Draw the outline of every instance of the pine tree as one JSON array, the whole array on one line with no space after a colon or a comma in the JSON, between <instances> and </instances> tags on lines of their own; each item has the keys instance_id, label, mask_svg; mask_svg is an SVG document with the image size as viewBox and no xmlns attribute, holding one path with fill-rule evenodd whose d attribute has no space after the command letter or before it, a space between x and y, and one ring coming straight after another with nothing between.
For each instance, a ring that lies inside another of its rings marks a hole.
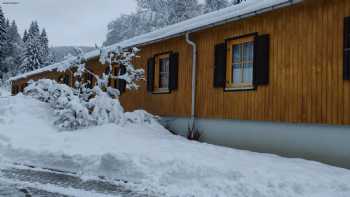
<instances>
[{"instance_id":1,"label":"pine tree","mask_svg":"<svg viewBox=\"0 0 350 197\"><path fill-rule=\"evenodd\" d=\"M9 32L10 30L10 22L7 18L6 20L5 30L6 32L6 41L4 46L2 50L3 51L5 55L5 59L10 56L11 56L11 46L12 44L10 38L11 40L11 36ZM5 64L6 66L6 63Z\"/></svg>"},{"instance_id":2,"label":"pine tree","mask_svg":"<svg viewBox=\"0 0 350 197\"><path fill-rule=\"evenodd\" d=\"M229 4L228 0L205 0L205 7L204 9L205 13L206 13L214 11L221 9L222 9L228 6Z\"/></svg>"},{"instance_id":3,"label":"pine tree","mask_svg":"<svg viewBox=\"0 0 350 197\"><path fill-rule=\"evenodd\" d=\"M2 41L6 38L4 38L6 33L6 20L3 13L1 6L0 8L0 34L1 38L0 36L0 41Z\"/></svg>"},{"instance_id":4,"label":"pine tree","mask_svg":"<svg viewBox=\"0 0 350 197\"><path fill-rule=\"evenodd\" d=\"M28 37L25 44L25 48L24 59L22 64L20 68L21 73L28 72L41 68L43 64L42 59L42 50L40 36L40 32L38 24L35 20L34 22L31 23L27 36L29 36Z\"/></svg>"},{"instance_id":5,"label":"pine tree","mask_svg":"<svg viewBox=\"0 0 350 197\"><path fill-rule=\"evenodd\" d=\"M6 48L5 50L7 43L7 23L4 15L0 6L0 76L2 76L2 74L5 70L4 61L6 57Z\"/></svg>"},{"instance_id":6,"label":"pine tree","mask_svg":"<svg viewBox=\"0 0 350 197\"><path fill-rule=\"evenodd\" d=\"M25 30L23 35L23 39L22 39L24 43L26 42L28 38L28 34L27 30Z\"/></svg>"},{"instance_id":7,"label":"pine tree","mask_svg":"<svg viewBox=\"0 0 350 197\"><path fill-rule=\"evenodd\" d=\"M13 20L9 28L8 29L7 35L8 39L8 52L6 60L6 64L8 65L8 69L11 73L12 75L17 73L16 72L16 71L21 64L23 59L23 49L24 45L21 37L19 33L18 34L18 29L16 24Z\"/></svg>"},{"instance_id":8,"label":"pine tree","mask_svg":"<svg viewBox=\"0 0 350 197\"><path fill-rule=\"evenodd\" d=\"M34 38L29 36L26 45L25 56L23 64L21 66L21 72L26 73L24 72L29 72L40 68L42 64L42 63L40 60L41 57L40 56L41 49L37 38Z\"/></svg>"},{"instance_id":9,"label":"pine tree","mask_svg":"<svg viewBox=\"0 0 350 197\"><path fill-rule=\"evenodd\" d=\"M10 26L10 20L8 19L6 19L6 23L5 27L7 30Z\"/></svg>"},{"instance_id":10,"label":"pine tree","mask_svg":"<svg viewBox=\"0 0 350 197\"><path fill-rule=\"evenodd\" d=\"M40 31L39 26L37 22L38 21L33 21L30 26L29 30L28 31L28 37L34 37L38 38L40 35Z\"/></svg>"},{"instance_id":11,"label":"pine tree","mask_svg":"<svg viewBox=\"0 0 350 197\"><path fill-rule=\"evenodd\" d=\"M41 46L40 61L45 65L43 66L47 66L50 63L49 58L49 42L46 31L47 30L43 29L41 34L40 37L40 48Z\"/></svg>"},{"instance_id":12,"label":"pine tree","mask_svg":"<svg viewBox=\"0 0 350 197\"><path fill-rule=\"evenodd\" d=\"M9 28L8 33L9 41L12 43L22 45L23 43L23 42L20 35L18 31L18 29L17 25L15 21L12 21L12 22Z\"/></svg>"},{"instance_id":13,"label":"pine tree","mask_svg":"<svg viewBox=\"0 0 350 197\"><path fill-rule=\"evenodd\" d=\"M41 68L50 64L53 63L53 57L49 50L49 42L46 31L44 28L41 33L37 22L35 21L31 23L30 27L27 32L26 30L24 33L23 40L25 41L24 45L25 45L24 59L23 62L20 67L20 72L27 72Z\"/></svg>"}]
</instances>

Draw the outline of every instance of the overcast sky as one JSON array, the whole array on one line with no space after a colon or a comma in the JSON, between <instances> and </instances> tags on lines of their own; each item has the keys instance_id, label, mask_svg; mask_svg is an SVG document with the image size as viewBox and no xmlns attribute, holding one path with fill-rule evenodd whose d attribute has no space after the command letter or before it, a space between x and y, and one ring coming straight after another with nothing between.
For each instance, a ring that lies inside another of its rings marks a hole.
<instances>
[{"instance_id":1,"label":"overcast sky","mask_svg":"<svg viewBox=\"0 0 350 197\"><path fill-rule=\"evenodd\" d=\"M64 46L68 45L81 46L93 46L96 44L101 45L105 39L107 31L107 24L121 14L127 14L135 10L136 6L134 0L7 0L13 2L19 2L19 4L14 5L2 4L1 6L3 9L6 16L12 20L16 20L20 33L22 34L24 30L28 28L32 20L37 20L41 28L45 27L48 34L51 46ZM6 0L0 0L0 2L4 2Z\"/></svg>"}]
</instances>

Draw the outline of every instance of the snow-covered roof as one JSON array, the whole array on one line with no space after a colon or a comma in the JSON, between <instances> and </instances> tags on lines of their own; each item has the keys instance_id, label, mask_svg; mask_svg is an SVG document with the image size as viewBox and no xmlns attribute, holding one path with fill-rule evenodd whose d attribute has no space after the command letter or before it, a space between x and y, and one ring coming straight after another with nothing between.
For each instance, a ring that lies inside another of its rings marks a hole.
<instances>
[{"instance_id":1,"label":"snow-covered roof","mask_svg":"<svg viewBox=\"0 0 350 197\"><path fill-rule=\"evenodd\" d=\"M195 17L191 19L175 24L165 27L155 31L138 36L115 44L107 47L107 51L113 51L118 48L126 48L148 44L183 35L184 34L194 32L233 21L240 20L245 18L290 5L301 2L303 0L248 0L236 5L235 5L213 12ZM66 64L75 60L73 59L69 59L62 62L51 65L40 69L16 76L9 80L12 81L31 76L40 73L54 70L63 64ZM100 50L95 50L85 54L85 59L89 59L94 58L100 55Z\"/></svg>"}]
</instances>

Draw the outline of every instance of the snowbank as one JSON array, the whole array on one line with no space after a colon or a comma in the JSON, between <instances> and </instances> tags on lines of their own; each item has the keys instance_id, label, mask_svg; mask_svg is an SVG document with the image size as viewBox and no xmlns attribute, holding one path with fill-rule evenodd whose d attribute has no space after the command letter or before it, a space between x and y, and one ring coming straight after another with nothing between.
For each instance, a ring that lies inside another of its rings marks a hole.
<instances>
[{"instance_id":1,"label":"snowbank","mask_svg":"<svg viewBox=\"0 0 350 197\"><path fill-rule=\"evenodd\" d=\"M6 105L0 104L0 156L8 161L62 169L77 172L84 176L105 176L111 179L120 179L129 181L129 186L137 190L158 192L161 196L196 196L203 197L208 196L233 197L293 197L297 196L314 197L350 197L350 171L300 159L288 159L272 155L254 153L192 142L171 134L159 125L154 123L127 125L121 127L111 124L82 130L75 132L59 132L51 125L54 118L46 103L42 103L22 95L7 98Z\"/></svg>"}]
</instances>

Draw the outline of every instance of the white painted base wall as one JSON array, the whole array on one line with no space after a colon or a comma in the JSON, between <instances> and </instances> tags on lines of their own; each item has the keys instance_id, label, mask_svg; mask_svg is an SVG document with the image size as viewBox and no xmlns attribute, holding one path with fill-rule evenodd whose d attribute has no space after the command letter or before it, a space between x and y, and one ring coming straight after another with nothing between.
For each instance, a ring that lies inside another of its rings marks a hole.
<instances>
[{"instance_id":1,"label":"white painted base wall","mask_svg":"<svg viewBox=\"0 0 350 197\"><path fill-rule=\"evenodd\" d=\"M244 121L209 119L200 119L196 121L198 130L201 132L201 141L218 145L264 153L271 153L283 156L297 158L301 158L318 161L337 166L350 169L350 126L335 126L308 124L293 124L266 122ZM190 122L190 118L181 118L167 117L162 120L163 125L175 133L186 136Z\"/></svg>"}]
</instances>

